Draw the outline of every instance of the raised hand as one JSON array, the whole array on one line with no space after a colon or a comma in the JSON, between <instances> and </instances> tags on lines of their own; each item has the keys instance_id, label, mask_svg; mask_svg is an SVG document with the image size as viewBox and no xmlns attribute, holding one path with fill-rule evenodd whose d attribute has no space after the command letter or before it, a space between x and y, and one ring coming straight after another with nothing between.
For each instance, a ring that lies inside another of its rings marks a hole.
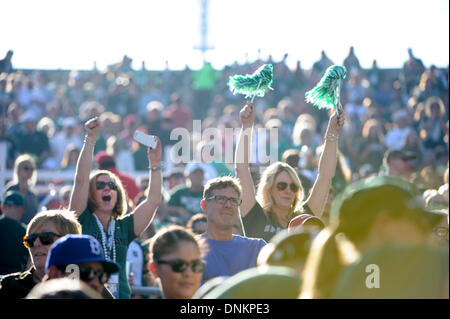
<instances>
[{"instance_id":1,"label":"raised hand","mask_svg":"<svg viewBox=\"0 0 450 319\"><path fill-rule=\"evenodd\" d=\"M149 166L152 168L150 173L151 177L147 198L139 204L132 213L134 222L134 231L136 236L138 236L148 227L152 220L161 201L162 180L160 163L162 156L162 147L159 138L155 136L157 144L155 149L148 148L147 152L148 154Z\"/></svg>"},{"instance_id":2,"label":"raised hand","mask_svg":"<svg viewBox=\"0 0 450 319\"><path fill-rule=\"evenodd\" d=\"M336 110L330 118L328 126L328 133L337 134L342 128L344 124L345 120L345 113L344 111L338 112Z\"/></svg>"},{"instance_id":3,"label":"raised hand","mask_svg":"<svg viewBox=\"0 0 450 319\"><path fill-rule=\"evenodd\" d=\"M156 166L160 164L162 156L162 148L160 139L156 136L155 137L155 138L157 142L156 148L154 149L148 148L148 158L149 162L152 166Z\"/></svg>"},{"instance_id":4,"label":"raised hand","mask_svg":"<svg viewBox=\"0 0 450 319\"><path fill-rule=\"evenodd\" d=\"M95 117L89 120L85 123L85 127L86 133L88 137L93 139L96 140L100 131L101 127L98 117Z\"/></svg>"},{"instance_id":5,"label":"raised hand","mask_svg":"<svg viewBox=\"0 0 450 319\"><path fill-rule=\"evenodd\" d=\"M254 108L253 103L249 102L241 109L239 116L240 114L240 117L243 127L250 127L253 125L255 116Z\"/></svg>"}]
</instances>

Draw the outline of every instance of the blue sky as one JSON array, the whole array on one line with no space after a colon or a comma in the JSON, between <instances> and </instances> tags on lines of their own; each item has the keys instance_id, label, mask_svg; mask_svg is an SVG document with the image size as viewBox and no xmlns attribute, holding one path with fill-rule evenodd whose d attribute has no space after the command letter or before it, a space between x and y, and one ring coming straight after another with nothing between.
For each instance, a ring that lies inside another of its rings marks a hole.
<instances>
[{"instance_id":1,"label":"blue sky","mask_svg":"<svg viewBox=\"0 0 450 319\"><path fill-rule=\"evenodd\" d=\"M298 59L304 68L309 68L318 59L322 48L335 63L341 64L352 44L363 67L370 67L374 58L380 67L400 67L407 58L407 48L411 47L416 56L420 57L426 65L449 66L449 0L316 0L310 1L280 0L208 0L209 16L208 43L215 47L205 55L217 69L235 61L244 62L247 54L250 60L256 59L260 48L262 59L271 54L278 61L285 53L289 54L288 65L293 67ZM133 67L138 68L144 60L148 69L164 69L166 59L171 69L182 69L186 64L195 70L202 65L202 55L194 46L200 44L200 0L129 0L125 1L81 0L8 0L1 5L3 13L0 22L0 57L9 49L14 49L13 65L18 68L91 69L95 60L99 69L118 61L126 54L133 58Z\"/></svg>"}]
</instances>

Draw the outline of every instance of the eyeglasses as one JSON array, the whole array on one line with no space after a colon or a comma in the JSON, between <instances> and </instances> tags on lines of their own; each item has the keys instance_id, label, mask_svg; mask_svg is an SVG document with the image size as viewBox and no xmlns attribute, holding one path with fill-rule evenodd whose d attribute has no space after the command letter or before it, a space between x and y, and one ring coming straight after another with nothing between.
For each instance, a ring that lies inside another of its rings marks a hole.
<instances>
[{"instance_id":1,"label":"eyeglasses","mask_svg":"<svg viewBox=\"0 0 450 319\"><path fill-rule=\"evenodd\" d=\"M43 245L47 246L53 244L56 239L56 238L61 237L61 235L51 232L43 232L45 233L37 234L32 234L24 236L23 241L23 243L26 248L30 248L34 247L34 242L38 237L40 241Z\"/></svg>"},{"instance_id":2,"label":"eyeglasses","mask_svg":"<svg viewBox=\"0 0 450 319\"><path fill-rule=\"evenodd\" d=\"M286 189L288 185L286 182L280 182L276 184L276 188L280 191L282 191ZM295 184L294 183L290 183L289 186L290 190L295 193L298 191L299 187Z\"/></svg>"},{"instance_id":3,"label":"eyeglasses","mask_svg":"<svg viewBox=\"0 0 450 319\"><path fill-rule=\"evenodd\" d=\"M108 187L112 190L117 190L117 184L111 181L109 182L97 181L96 184L96 189L99 190L104 189L108 184Z\"/></svg>"},{"instance_id":4,"label":"eyeglasses","mask_svg":"<svg viewBox=\"0 0 450 319\"><path fill-rule=\"evenodd\" d=\"M203 260L199 259L194 260L190 262L186 262L186 261L180 259L176 259L176 260L167 261L163 260L157 260L156 263L161 264L165 264L170 265L173 272L180 273L185 272L189 266L194 273L198 273L203 272L204 268L205 268L206 264Z\"/></svg>"},{"instance_id":5,"label":"eyeglasses","mask_svg":"<svg viewBox=\"0 0 450 319\"><path fill-rule=\"evenodd\" d=\"M85 268L80 268L80 273L79 271L80 279L81 280L85 282L89 282L96 278L98 279L101 285L103 285L109 280L110 276L109 274L103 271L99 270L95 271L92 268L89 267Z\"/></svg>"},{"instance_id":6,"label":"eyeglasses","mask_svg":"<svg viewBox=\"0 0 450 319\"><path fill-rule=\"evenodd\" d=\"M35 169L31 166L25 165L20 167L22 168L22 169L26 171L32 171Z\"/></svg>"},{"instance_id":7,"label":"eyeglasses","mask_svg":"<svg viewBox=\"0 0 450 319\"><path fill-rule=\"evenodd\" d=\"M433 230L434 233L439 237L445 238L448 234L449 233L449 229L445 227L435 227Z\"/></svg>"},{"instance_id":8,"label":"eyeglasses","mask_svg":"<svg viewBox=\"0 0 450 319\"><path fill-rule=\"evenodd\" d=\"M207 201L214 200L219 203L219 204L224 205L229 201L232 206L237 207L242 203L242 200L238 198L228 197L221 195L216 195L206 198Z\"/></svg>"}]
</instances>

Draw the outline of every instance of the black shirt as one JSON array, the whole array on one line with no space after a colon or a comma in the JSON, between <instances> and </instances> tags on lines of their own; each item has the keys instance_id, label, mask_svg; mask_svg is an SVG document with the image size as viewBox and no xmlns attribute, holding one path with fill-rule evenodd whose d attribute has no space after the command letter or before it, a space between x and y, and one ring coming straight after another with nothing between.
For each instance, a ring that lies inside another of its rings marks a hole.
<instances>
[{"instance_id":1,"label":"black shirt","mask_svg":"<svg viewBox=\"0 0 450 319\"><path fill-rule=\"evenodd\" d=\"M279 222L275 214L269 211L264 211L260 204L256 201L254 206L251 209L246 216L242 218L242 219L246 237L257 238L262 238L268 243L272 237L279 232L285 229ZM298 213L294 213L293 217L303 213L307 214L314 215L312 211L305 202L302 207L302 211Z\"/></svg>"},{"instance_id":2,"label":"black shirt","mask_svg":"<svg viewBox=\"0 0 450 319\"><path fill-rule=\"evenodd\" d=\"M36 268L32 267L25 272L19 273L14 273L3 276L0 281L0 299L24 299L36 284L33 278L33 274Z\"/></svg>"},{"instance_id":3,"label":"black shirt","mask_svg":"<svg viewBox=\"0 0 450 319\"><path fill-rule=\"evenodd\" d=\"M40 157L42 153L46 151L50 151L50 147L48 137L43 132L39 131L35 131L34 133L23 132L17 136L15 141L17 144L18 151L21 153L28 153Z\"/></svg>"},{"instance_id":4,"label":"black shirt","mask_svg":"<svg viewBox=\"0 0 450 319\"><path fill-rule=\"evenodd\" d=\"M2 243L0 246L0 275L4 275L17 272L21 272L25 270L29 258L29 254L22 242L26 232L26 228L25 225L15 220L2 215L0 218L0 243Z\"/></svg>"}]
</instances>

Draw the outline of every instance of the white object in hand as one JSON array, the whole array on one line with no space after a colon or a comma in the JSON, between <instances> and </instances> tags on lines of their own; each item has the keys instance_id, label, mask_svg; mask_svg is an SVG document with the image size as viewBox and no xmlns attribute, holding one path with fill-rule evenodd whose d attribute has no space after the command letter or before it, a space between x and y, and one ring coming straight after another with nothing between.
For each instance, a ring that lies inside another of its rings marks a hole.
<instances>
[{"instance_id":1,"label":"white object in hand","mask_svg":"<svg viewBox=\"0 0 450 319\"><path fill-rule=\"evenodd\" d=\"M134 136L134 140L152 149L155 149L157 145L157 142L154 136L146 134L140 131L135 131Z\"/></svg>"}]
</instances>

